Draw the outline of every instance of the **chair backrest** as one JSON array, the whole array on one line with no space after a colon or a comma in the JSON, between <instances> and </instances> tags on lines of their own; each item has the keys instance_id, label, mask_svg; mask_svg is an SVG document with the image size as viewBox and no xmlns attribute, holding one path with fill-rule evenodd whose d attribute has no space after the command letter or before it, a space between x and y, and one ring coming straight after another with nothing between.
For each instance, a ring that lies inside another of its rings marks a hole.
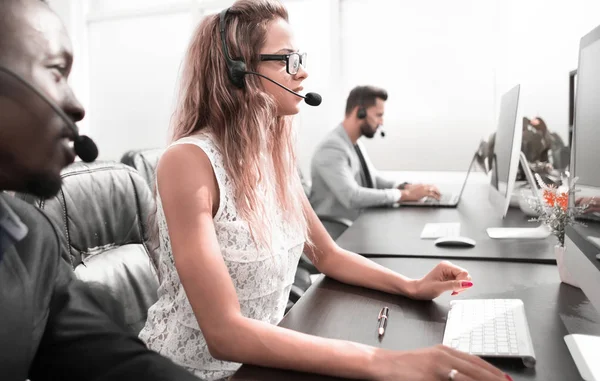
<instances>
[{"instance_id":1,"label":"chair backrest","mask_svg":"<svg viewBox=\"0 0 600 381\"><path fill-rule=\"evenodd\" d=\"M311 185L307 178L304 175L299 165L297 168L302 186L307 197L310 197L311 187Z\"/></svg>"},{"instance_id":2,"label":"chair backrest","mask_svg":"<svg viewBox=\"0 0 600 381\"><path fill-rule=\"evenodd\" d=\"M36 202L62 231L63 244L69 254L72 265L77 277L85 281L99 283L107 288L124 308L126 324L137 334L145 324L148 309L157 299L158 280L155 272L157 256L149 243L147 224L149 214L153 209L153 200L151 191L146 182L133 168L119 163L107 162L98 162L90 164L78 162L65 169L62 174L63 185L59 194L55 198Z\"/></svg>"},{"instance_id":3,"label":"chair backrest","mask_svg":"<svg viewBox=\"0 0 600 381\"><path fill-rule=\"evenodd\" d=\"M165 149L154 149L134 150L126 152L121 159L121 163L134 167L152 188L154 185L156 168L158 161Z\"/></svg>"}]
</instances>

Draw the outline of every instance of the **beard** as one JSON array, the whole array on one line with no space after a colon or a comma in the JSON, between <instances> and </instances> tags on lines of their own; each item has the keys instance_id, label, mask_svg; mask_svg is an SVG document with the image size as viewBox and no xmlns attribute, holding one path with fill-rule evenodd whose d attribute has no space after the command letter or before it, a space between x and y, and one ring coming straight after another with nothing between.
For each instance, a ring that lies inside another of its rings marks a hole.
<instances>
[{"instance_id":1,"label":"beard","mask_svg":"<svg viewBox=\"0 0 600 381\"><path fill-rule=\"evenodd\" d=\"M377 128L373 129L367 122L364 122L360 127L361 132L362 136L363 136L369 139L372 139L375 135Z\"/></svg>"},{"instance_id":2,"label":"beard","mask_svg":"<svg viewBox=\"0 0 600 381\"><path fill-rule=\"evenodd\" d=\"M47 199L56 196L60 190L62 185L62 179L60 175L45 173L37 173L33 174L30 174L25 184L25 192L43 199Z\"/></svg>"}]
</instances>

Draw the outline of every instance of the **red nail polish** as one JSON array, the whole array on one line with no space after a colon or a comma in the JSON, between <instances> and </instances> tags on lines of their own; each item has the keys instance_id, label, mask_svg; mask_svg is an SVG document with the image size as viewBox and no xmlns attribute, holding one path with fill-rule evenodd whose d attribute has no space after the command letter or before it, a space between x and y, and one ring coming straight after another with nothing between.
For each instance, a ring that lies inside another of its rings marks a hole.
<instances>
[{"instance_id":1,"label":"red nail polish","mask_svg":"<svg viewBox=\"0 0 600 381\"><path fill-rule=\"evenodd\" d=\"M512 381L513 381L512 377L510 375L506 374L505 375L507 379L507 380Z\"/></svg>"},{"instance_id":2,"label":"red nail polish","mask_svg":"<svg viewBox=\"0 0 600 381\"><path fill-rule=\"evenodd\" d=\"M454 290L451 294L451 296L457 295L459 293L455 291Z\"/></svg>"},{"instance_id":3,"label":"red nail polish","mask_svg":"<svg viewBox=\"0 0 600 381\"><path fill-rule=\"evenodd\" d=\"M461 286L465 288L472 287L473 285L473 283L469 281L463 281L461 284Z\"/></svg>"}]
</instances>

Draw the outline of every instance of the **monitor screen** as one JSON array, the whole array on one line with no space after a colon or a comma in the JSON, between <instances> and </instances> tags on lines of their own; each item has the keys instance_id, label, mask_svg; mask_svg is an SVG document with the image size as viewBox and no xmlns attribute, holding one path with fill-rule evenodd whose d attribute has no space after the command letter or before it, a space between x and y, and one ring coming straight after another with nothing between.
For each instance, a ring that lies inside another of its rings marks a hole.
<instances>
[{"instance_id":1,"label":"monitor screen","mask_svg":"<svg viewBox=\"0 0 600 381\"><path fill-rule=\"evenodd\" d=\"M579 177L578 184L591 187L600 187L600 172L598 168L600 164L600 39L581 47L579 61L575 109L574 142L574 162L573 171L575 175Z\"/></svg>"},{"instance_id":2,"label":"monitor screen","mask_svg":"<svg viewBox=\"0 0 600 381\"><path fill-rule=\"evenodd\" d=\"M520 86L517 85L502 96L498 124L495 139L491 165L492 173L492 186L496 188L503 197L508 197L507 193L511 172L511 161L513 157L513 148L515 141L515 134L519 95Z\"/></svg>"},{"instance_id":3,"label":"monitor screen","mask_svg":"<svg viewBox=\"0 0 600 381\"><path fill-rule=\"evenodd\" d=\"M575 98L576 94L577 76L577 70L574 70L569 73L569 126L572 127L574 123L574 116Z\"/></svg>"}]
</instances>

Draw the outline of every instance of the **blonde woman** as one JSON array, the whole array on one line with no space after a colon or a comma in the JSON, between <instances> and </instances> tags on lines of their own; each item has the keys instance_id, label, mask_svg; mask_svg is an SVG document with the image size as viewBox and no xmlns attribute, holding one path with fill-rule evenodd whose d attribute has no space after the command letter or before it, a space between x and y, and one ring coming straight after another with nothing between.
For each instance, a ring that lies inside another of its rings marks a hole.
<instances>
[{"instance_id":1,"label":"blonde woman","mask_svg":"<svg viewBox=\"0 0 600 381\"><path fill-rule=\"evenodd\" d=\"M440 264L421 280L409 279L337 246L323 227L308 203L297 174L291 116L298 113L299 98L258 75L244 75L243 71L251 71L270 78L296 91L302 91L302 83L308 75L305 69L306 56L296 50L285 7L275 0L240 0L223 13L205 18L196 31L186 57L179 103L173 119L173 140L157 166L157 219L161 251L159 300L149 311L148 321L139 336L153 349L187 368L202 379L217 380L229 377L244 363L354 378L377 380L419 380L494 381L507 380L504 374L481 359L440 346L409 352L389 351L351 342L314 337L276 326L282 318L300 255L307 251L321 272L340 281L419 299L432 299L447 291L461 291L472 285L467 272L446 262Z\"/></svg>"}]
</instances>

